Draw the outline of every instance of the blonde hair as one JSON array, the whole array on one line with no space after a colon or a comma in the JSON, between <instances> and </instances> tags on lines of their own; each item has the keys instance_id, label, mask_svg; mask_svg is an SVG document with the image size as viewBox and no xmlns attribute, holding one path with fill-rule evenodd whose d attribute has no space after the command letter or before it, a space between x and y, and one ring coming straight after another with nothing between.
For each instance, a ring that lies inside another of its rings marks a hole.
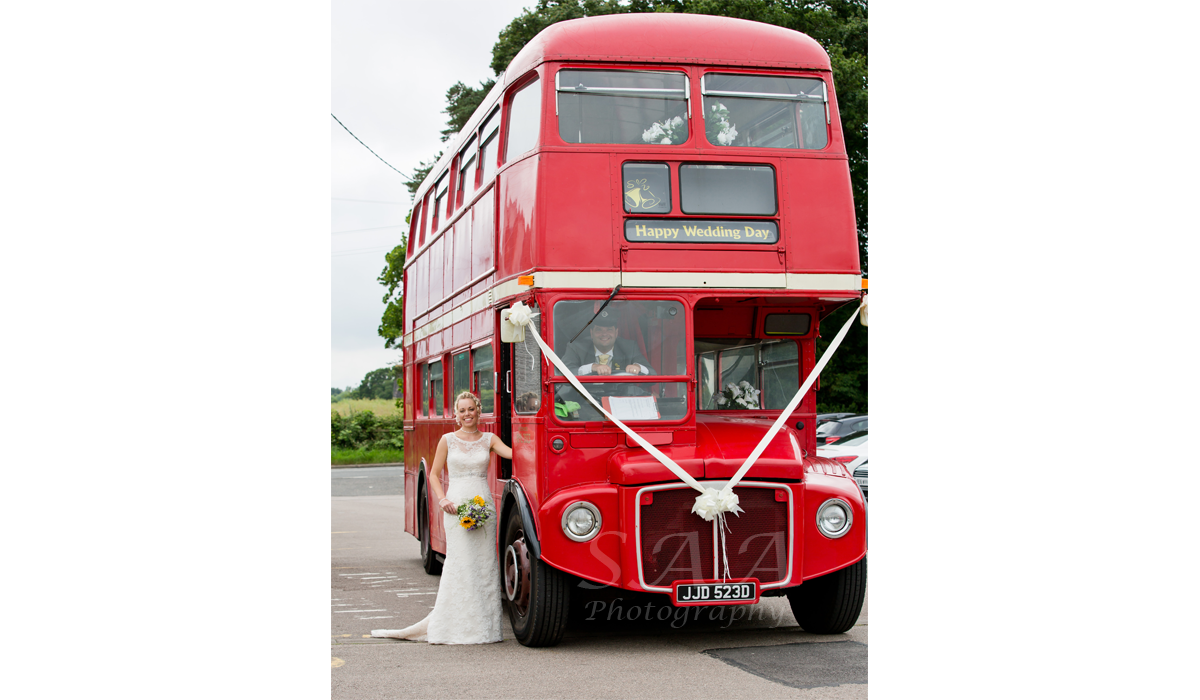
<instances>
[{"instance_id":1,"label":"blonde hair","mask_svg":"<svg viewBox=\"0 0 1200 700\"><path fill-rule=\"evenodd\" d=\"M477 409L482 409L482 403L480 398L473 393L467 390L464 390L457 395L453 404L455 412L457 412L457 405L460 400L465 399L471 399L474 403Z\"/></svg>"}]
</instances>

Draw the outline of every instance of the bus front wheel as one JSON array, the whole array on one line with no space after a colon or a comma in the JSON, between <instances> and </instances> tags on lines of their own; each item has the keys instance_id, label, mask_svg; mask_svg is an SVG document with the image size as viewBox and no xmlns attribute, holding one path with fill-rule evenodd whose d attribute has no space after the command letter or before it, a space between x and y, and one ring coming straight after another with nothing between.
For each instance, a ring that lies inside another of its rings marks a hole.
<instances>
[{"instance_id":1,"label":"bus front wheel","mask_svg":"<svg viewBox=\"0 0 1200 700\"><path fill-rule=\"evenodd\" d=\"M816 634L837 634L845 632L853 626L860 615L865 598L867 569L867 561L865 557L858 562L848 567L817 578L805 581L801 586L787 590L786 594L797 622L804 631Z\"/></svg>"},{"instance_id":2,"label":"bus front wheel","mask_svg":"<svg viewBox=\"0 0 1200 700\"><path fill-rule=\"evenodd\" d=\"M566 628L569 603L568 577L531 554L519 512L514 508L507 517L501 553L502 598L507 609L515 637L523 646L534 647L556 646L561 640Z\"/></svg>"},{"instance_id":3,"label":"bus front wheel","mask_svg":"<svg viewBox=\"0 0 1200 700\"><path fill-rule=\"evenodd\" d=\"M430 523L427 504L428 500L423 486L419 491L417 500L418 510L418 525L421 560L424 571L430 575L440 575L442 571L442 562L438 560L431 544Z\"/></svg>"}]
</instances>

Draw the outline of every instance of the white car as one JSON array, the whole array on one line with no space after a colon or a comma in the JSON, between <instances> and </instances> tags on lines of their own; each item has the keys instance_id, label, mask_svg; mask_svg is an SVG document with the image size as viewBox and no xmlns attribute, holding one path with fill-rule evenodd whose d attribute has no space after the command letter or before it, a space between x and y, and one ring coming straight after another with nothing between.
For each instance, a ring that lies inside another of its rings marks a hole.
<instances>
[{"instance_id":1,"label":"white car","mask_svg":"<svg viewBox=\"0 0 1200 700\"><path fill-rule=\"evenodd\" d=\"M856 468L868 459L867 442L868 432L860 431L848 435L827 446L818 446L817 451L818 456L831 458L846 465L852 474Z\"/></svg>"},{"instance_id":2,"label":"white car","mask_svg":"<svg viewBox=\"0 0 1200 700\"><path fill-rule=\"evenodd\" d=\"M860 431L849 435L828 446L818 446L817 455L823 457L831 458L844 464L854 477L866 498L867 494L868 469L867 464L868 457L867 440L867 431Z\"/></svg>"}]
</instances>

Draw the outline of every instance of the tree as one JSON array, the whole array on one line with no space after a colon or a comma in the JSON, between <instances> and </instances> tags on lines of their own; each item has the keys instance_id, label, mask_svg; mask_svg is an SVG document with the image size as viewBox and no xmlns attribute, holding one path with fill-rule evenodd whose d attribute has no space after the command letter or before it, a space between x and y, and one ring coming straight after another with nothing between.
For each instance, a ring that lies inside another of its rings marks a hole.
<instances>
[{"instance_id":1,"label":"tree","mask_svg":"<svg viewBox=\"0 0 1200 700\"><path fill-rule=\"evenodd\" d=\"M415 196L416 191L442 156L444 152L439 150L439 153L429 161L421 161L418 166L414 168L412 177L404 182L410 193L410 197Z\"/></svg>"},{"instance_id":2,"label":"tree","mask_svg":"<svg viewBox=\"0 0 1200 700\"><path fill-rule=\"evenodd\" d=\"M385 255L386 264L377 281L387 289L382 299L385 307L377 332L379 336L385 339L385 348L397 347L404 332L403 283L403 271L406 254L406 242L402 242Z\"/></svg>"},{"instance_id":3,"label":"tree","mask_svg":"<svg viewBox=\"0 0 1200 700\"><path fill-rule=\"evenodd\" d=\"M490 79L481 82L480 88L471 88L460 81L451 87L446 93L447 107L443 112L449 115L447 122L447 129L441 131L441 140L446 141L456 135L465 125L495 84L495 79Z\"/></svg>"},{"instance_id":4,"label":"tree","mask_svg":"<svg viewBox=\"0 0 1200 700\"><path fill-rule=\"evenodd\" d=\"M393 399L395 375L392 367L384 367L367 373L358 387L354 389L352 398L361 399Z\"/></svg>"}]
</instances>

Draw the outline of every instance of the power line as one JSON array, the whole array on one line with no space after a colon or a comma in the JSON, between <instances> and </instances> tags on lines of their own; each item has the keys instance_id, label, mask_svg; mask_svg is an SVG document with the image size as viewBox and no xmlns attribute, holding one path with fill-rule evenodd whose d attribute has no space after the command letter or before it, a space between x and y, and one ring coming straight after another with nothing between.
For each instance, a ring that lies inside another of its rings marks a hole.
<instances>
[{"instance_id":1,"label":"power line","mask_svg":"<svg viewBox=\"0 0 1200 700\"><path fill-rule=\"evenodd\" d=\"M336 116L331 113L331 116L352 136L369 151L391 168L407 179L411 179L409 175L404 174L389 163L371 149L355 135L344 124L338 120Z\"/></svg>"},{"instance_id":2,"label":"power line","mask_svg":"<svg viewBox=\"0 0 1200 700\"><path fill-rule=\"evenodd\" d=\"M332 235L360 232L401 227L407 226L404 224L398 224L396 225L392 225L377 227L359 229L342 231L331 232Z\"/></svg>"},{"instance_id":3,"label":"power line","mask_svg":"<svg viewBox=\"0 0 1200 700\"><path fill-rule=\"evenodd\" d=\"M377 203L395 205L406 206L406 203L400 202L395 202L379 200L370 200L346 198L332 197L331 200L342 201L373 203Z\"/></svg>"},{"instance_id":4,"label":"power line","mask_svg":"<svg viewBox=\"0 0 1200 700\"><path fill-rule=\"evenodd\" d=\"M342 251L331 254L331 257L341 257L364 254L375 253L394 250L395 246L389 246L389 247L362 249L347 251Z\"/></svg>"}]
</instances>

